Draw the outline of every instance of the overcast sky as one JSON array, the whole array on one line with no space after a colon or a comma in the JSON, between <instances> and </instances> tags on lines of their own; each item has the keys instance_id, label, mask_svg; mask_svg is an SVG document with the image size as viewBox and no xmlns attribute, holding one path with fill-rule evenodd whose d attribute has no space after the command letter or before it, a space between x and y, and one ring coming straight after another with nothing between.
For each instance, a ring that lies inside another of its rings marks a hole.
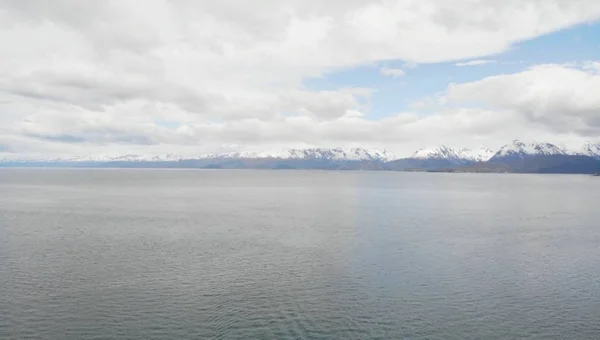
<instances>
[{"instance_id":1,"label":"overcast sky","mask_svg":"<svg viewBox=\"0 0 600 340\"><path fill-rule=\"evenodd\" d=\"M396 0L381 1L353 0L138 0L93 1L71 0L0 0L0 154L35 155L101 155L173 153L182 155L295 147L380 147L404 156L421 147L443 144L460 148L486 145L494 149L514 139L548 141L570 147L589 141L600 141L600 0Z\"/></svg>"}]
</instances>

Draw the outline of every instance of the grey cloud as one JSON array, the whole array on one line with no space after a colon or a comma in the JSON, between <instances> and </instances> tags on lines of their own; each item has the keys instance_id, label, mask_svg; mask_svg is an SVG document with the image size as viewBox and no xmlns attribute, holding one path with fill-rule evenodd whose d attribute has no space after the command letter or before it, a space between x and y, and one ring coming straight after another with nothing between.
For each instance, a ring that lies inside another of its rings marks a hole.
<instances>
[{"instance_id":1,"label":"grey cloud","mask_svg":"<svg viewBox=\"0 0 600 340\"><path fill-rule=\"evenodd\" d=\"M86 141L86 139L85 138L71 135L67 135L47 136L36 136L34 135L30 137L32 137L50 141L54 142L67 143L82 143Z\"/></svg>"},{"instance_id":2,"label":"grey cloud","mask_svg":"<svg viewBox=\"0 0 600 340\"><path fill-rule=\"evenodd\" d=\"M34 99L55 101L79 106L93 110L98 110L107 105L139 99L167 103L173 103L190 112L202 113L206 112L208 99L218 103L223 100L222 96L214 94L202 93L189 88L182 87L176 84L170 84L154 79L143 77L134 77L111 75L105 76L87 75L82 73L39 71L24 76L8 77L0 81L0 91Z\"/></svg>"},{"instance_id":3,"label":"grey cloud","mask_svg":"<svg viewBox=\"0 0 600 340\"><path fill-rule=\"evenodd\" d=\"M81 35L85 35L90 44L100 50L113 48L139 52L144 52L160 43L160 38L155 29L150 29L150 22L144 21L134 15L141 8L149 9L150 2L124 1L120 3L107 1L93 2L70 0L58 0L49 2L30 0L5 0L2 5L11 13L18 17L19 22L28 22L32 25L41 26L48 22L66 29L70 29Z\"/></svg>"}]
</instances>

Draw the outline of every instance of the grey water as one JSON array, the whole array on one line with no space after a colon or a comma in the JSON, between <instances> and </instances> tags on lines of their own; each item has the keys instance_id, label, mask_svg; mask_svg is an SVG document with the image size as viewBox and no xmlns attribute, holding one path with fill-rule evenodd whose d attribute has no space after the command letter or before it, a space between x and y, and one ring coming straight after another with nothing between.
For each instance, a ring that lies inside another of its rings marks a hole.
<instances>
[{"instance_id":1,"label":"grey water","mask_svg":"<svg viewBox=\"0 0 600 340\"><path fill-rule=\"evenodd\" d=\"M450 174L371 172L77 169L0 169L0 339L600 339L600 181L597 177L560 175Z\"/></svg>"}]
</instances>

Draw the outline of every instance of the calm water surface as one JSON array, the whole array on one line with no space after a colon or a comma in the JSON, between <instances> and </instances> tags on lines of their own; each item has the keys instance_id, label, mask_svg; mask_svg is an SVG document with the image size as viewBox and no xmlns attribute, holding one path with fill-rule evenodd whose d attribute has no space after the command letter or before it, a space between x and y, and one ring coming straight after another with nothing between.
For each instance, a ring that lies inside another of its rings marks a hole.
<instances>
[{"instance_id":1,"label":"calm water surface","mask_svg":"<svg viewBox=\"0 0 600 340\"><path fill-rule=\"evenodd\" d=\"M0 169L0 339L600 339L600 178L587 176L444 174L365 172L130 170Z\"/></svg>"}]
</instances>

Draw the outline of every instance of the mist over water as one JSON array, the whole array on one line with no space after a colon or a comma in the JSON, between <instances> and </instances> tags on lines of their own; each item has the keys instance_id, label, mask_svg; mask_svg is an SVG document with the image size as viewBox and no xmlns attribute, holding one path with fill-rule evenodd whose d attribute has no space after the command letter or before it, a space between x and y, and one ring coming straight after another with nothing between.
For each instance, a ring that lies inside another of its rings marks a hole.
<instances>
[{"instance_id":1,"label":"mist over water","mask_svg":"<svg viewBox=\"0 0 600 340\"><path fill-rule=\"evenodd\" d=\"M140 170L110 169L0 169L0 339L525 339L600 339L600 178L589 176L395 173L389 172Z\"/></svg>"}]
</instances>

